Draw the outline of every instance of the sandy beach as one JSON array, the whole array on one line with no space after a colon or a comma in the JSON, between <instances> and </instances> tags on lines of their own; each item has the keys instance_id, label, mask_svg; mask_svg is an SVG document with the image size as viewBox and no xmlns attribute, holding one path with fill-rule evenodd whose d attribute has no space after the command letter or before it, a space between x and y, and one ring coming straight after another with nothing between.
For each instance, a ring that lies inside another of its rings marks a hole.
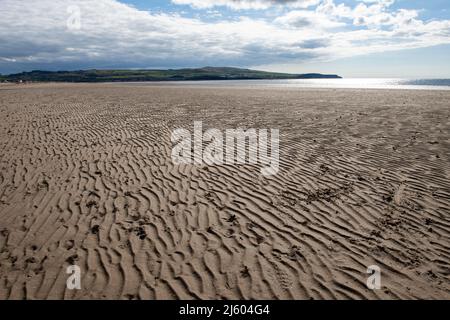
<instances>
[{"instance_id":1,"label":"sandy beach","mask_svg":"<svg viewBox=\"0 0 450 320\"><path fill-rule=\"evenodd\" d=\"M28 84L0 86L0 299L450 299L450 91L257 88L217 88L162 85L106 84ZM202 121L205 128L276 128L280 130L280 167L277 175L262 176L258 165L175 165L171 158L171 132L178 128L192 128L194 121ZM81 268L81 290L69 290L66 285L68 266L74 264ZM381 290L367 288L367 267L376 264L381 270Z\"/></svg>"}]
</instances>

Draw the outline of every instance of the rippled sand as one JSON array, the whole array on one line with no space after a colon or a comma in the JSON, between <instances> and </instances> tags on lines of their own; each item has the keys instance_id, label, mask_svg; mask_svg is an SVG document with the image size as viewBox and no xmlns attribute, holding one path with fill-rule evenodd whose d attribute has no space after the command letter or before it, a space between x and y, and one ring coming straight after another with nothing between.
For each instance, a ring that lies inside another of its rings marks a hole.
<instances>
[{"instance_id":1,"label":"rippled sand","mask_svg":"<svg viewBox=\"0 0 450 320\"><path fill-rule=\"evenodd\" d=\"M0 87L0 294L0 299L113 299L373 299L450 298L450 92L439 91L337 90L222 88L123 85L119 84L43 84ZM259 165L209 166L174 166L171 160L170 130L181 127L190 128L199 120L210 128L280 128L280 173L272 177L261 176ZM66 267L76 263L82 271L82 290L67 290ZM381 269L381 290L368 290L366 268L377 264Z\"/></svg>"}]
</instances>

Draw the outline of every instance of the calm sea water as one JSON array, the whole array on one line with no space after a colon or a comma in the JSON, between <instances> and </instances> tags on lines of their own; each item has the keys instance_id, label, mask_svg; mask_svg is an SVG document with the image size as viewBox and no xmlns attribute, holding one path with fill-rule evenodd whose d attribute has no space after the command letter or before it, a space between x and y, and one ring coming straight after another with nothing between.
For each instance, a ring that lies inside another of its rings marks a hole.
<instances>
[{"instance_id":1,"label":"calm sea water","mask_svg":"<svg viewBox=\"0 0 450 320\"><path fill-rule=\"evenodd\" d=\"M309 79L287 80L243 80L211 81L190 81L168 82L158 83L156 84L185 85L193 86L224 87L275 87L298 88L333 88L366 89L399 89L422 90L450 90L450 79L376 79L348 78L346 79ZM142 85L154 85L155 83L150 82L148 83L139 83Z\"/></svg>"}]
</instances>

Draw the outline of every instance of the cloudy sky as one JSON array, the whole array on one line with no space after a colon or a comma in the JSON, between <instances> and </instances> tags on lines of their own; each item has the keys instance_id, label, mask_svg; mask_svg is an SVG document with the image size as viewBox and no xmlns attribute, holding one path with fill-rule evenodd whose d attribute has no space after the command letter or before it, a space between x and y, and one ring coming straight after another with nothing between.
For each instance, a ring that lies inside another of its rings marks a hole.
<instances>
[{"instance_id":1,"label":"cloudy sky","mask_svg":"<svg viewBox=\"0 0 450 320\"><path fill-rule=\"evenodd\" d=\"M234 66L286 72L314 72L337 73L346 77L421 77L450 78L450 7L447 0L171 0L0 0L0 73L4 74L38 69L45 70L62 70L96 68L170 68L212 66Z\"/></svg>"}]
</instances>

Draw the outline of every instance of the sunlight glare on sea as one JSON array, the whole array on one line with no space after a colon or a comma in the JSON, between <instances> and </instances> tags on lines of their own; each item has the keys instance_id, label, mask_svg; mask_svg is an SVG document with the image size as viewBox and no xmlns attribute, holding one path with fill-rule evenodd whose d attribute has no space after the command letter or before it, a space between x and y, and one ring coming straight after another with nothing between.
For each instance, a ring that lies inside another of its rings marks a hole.
<instances>
[{"instance_id":1,"label":"sunlight glare on sea","mask_svg":"<svg viewBox=\"0 0 450 320\"><path fill-rule=\"evenodd\" d=\"M158 84L183 85L195 86L222 87L270 87L275 88L279 87L292 88L306 88L363 89L398 89L421 90L450 90L450 79L404 79L360 78L346 78L342 79L299 79L277 80L225 80L203 81L185 81L163 82L158 82ZM154 84L154 82L139 83L142 85Z\"/></svg>"}]
</instances>

